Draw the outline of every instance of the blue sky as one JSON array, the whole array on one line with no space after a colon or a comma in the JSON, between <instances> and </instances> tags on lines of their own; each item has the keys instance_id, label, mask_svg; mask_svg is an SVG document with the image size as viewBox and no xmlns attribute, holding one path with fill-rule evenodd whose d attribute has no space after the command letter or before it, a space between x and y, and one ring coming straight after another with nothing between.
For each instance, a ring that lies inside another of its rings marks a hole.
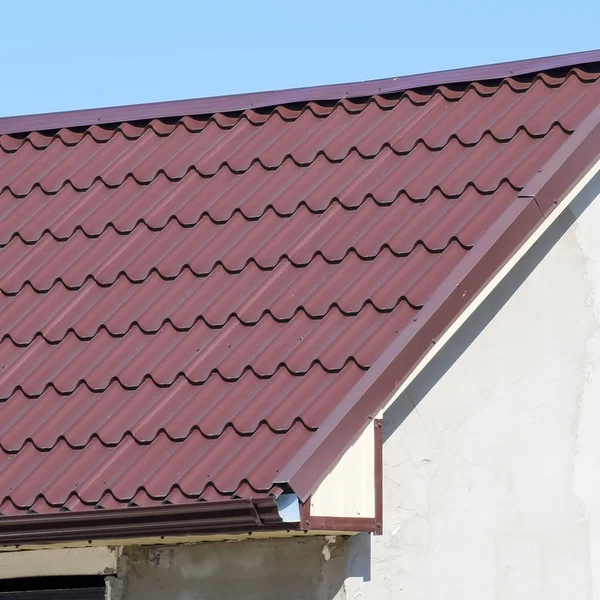
<instances>
[{"instance_id":1,"label":"blue sky","mask_svg":"<svg viewBox=\"0 0 600 600\"><path fill-rule=\"evenodd\" d=\"M2 39L0 116L106 106L362 80L600 48L600 3L595 0L562 2L536 0L464 1L459 0L350 2L305 0L293 2L176 0L158 2L153 0L78 0L4 0L0 5Z\"/></svg>"}]
</instances>

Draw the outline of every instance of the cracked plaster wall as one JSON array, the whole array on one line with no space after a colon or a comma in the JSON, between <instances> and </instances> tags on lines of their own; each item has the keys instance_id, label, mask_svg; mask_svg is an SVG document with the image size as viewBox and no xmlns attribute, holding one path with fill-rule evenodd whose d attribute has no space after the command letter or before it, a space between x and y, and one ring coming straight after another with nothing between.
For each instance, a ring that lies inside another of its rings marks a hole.
<instances>
[{"instance_id":1,"label":"cracked plaster wall","mask_svg":"<svg viewBox=\"0 0 600 600\"><path fill-rule=\"evenodd\" d=\"M600 189L598 176L568 210L564 213L384 416L384 536L359 535L349 540L300 539L219 543L159 550L126 549L122 571L124 600L175 598L244 600L276 598L306 600L481 600L588 599L600 597L600 200L594 200Z\"/></svg>"}]
</instances>

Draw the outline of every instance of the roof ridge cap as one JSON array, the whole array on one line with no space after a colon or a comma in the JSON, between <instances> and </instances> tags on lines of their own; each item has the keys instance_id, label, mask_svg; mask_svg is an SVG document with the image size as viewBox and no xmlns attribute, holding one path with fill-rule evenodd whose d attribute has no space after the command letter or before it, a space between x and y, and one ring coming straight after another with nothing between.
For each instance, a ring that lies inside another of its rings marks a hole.
<instances>
[{"instance_id":1,"label":"roof ridge cap","mask_svg":"<svg viewBox=\"0 0 600 600\"><path fill-rule=\"evenodd\" d=\"M408 89L505 78L559 68L579 66L600 61L600 49L567 54L446 70L358 82L219 96L191 99L49 113L6 117L0 118L0 135L123 122L226 112L235 112L297 102L336 100L400 92Z\"/></svg>"}]
</instances>

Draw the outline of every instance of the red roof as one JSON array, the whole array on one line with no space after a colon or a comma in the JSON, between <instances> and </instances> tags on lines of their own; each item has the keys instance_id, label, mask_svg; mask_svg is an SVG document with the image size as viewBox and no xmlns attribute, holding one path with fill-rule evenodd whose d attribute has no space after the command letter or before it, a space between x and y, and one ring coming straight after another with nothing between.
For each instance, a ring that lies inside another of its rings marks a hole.
<instances>
[{"instance_id":1,"label":"red roof","mask_svg":"<svg viewBox=\"0 0 600 600\"><path fill-rule=\"evenodd\" d=\"M0 120L0 333L0 521L20 515L268 498L292 490L304 500L443 332L600 153L584 145L598 122L600 56L596 53L347 86Z\"/></svg>"}]
</instances>

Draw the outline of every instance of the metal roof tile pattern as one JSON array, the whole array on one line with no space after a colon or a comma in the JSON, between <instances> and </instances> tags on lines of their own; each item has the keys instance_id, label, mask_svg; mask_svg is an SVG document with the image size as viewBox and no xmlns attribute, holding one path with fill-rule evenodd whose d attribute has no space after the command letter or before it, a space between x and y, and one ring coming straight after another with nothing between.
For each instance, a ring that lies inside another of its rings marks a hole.
<instances>
[{"instance_id":1,"label":"metal roof tile pattern","mask_svg":"<svg viewBox=\"0 0 600 600\"><path fill-rule=\"evenodd\" d=\"M203 384L214 372L227 381L238 379L248 370L260 377L271 377L279 367L284 365L293 374L299 375L307 372L316 362L328 371L340 371L350 359L366 370L376 358L381 344L388 343L418 312L403 301L391 312L380 312L369 304L355 316L347 317L335 307L323 319L313 319L300 311L287 323L277 322L268 314L252 327L232 319L222 328L209 328L200 320L188 331L177 331L168 323L152 336L134 327L123 337L115 337L103 329L91 341L82 341L71 333L58 344L52 344L39 337L26 347L17 347L9 338L0 343L0 399L8 399L18 388L28 396L38 396L50 385L63 394L72 393L82 380L91 390L100 392L116 380L125 388L136 388L148 377L161 386L171 385L180 374L194 384Z\"/></svg>"},{"instance_id":2,"label":"metal roof tile pattern","mask_svg":"<svg viewBox=\"0 0 600 600\"><path fill-rule=\"evenodd\" d=\"M47 294L40 294L27 284L17 295L0 295L0 328L4 335L20 346L28 345L38 335L51 342L60 342L71 330L78 338L90 340L104 328L113 336L123 336L135 326L145 333L157 333L168 321L179 331L191 329L197 321L203 321L209 328L221 328L232 319L246 325L255 325L268 313L278 322L290 321L299 311L314 319L324 318L335 306L347 316L358 315L367 304L371 304L381 313L392 311L402 299L415 308L423 306L435 287L431 279L422 279L421 274L427 271L443 274L456 266L467 250L456 241L449 241L443 252L433 253L420 244L408 256L396 256L386 247L371 261L363 260L352 250L340 262L329 263L319 253L305 268L299 268L287 259L282 259L273 270L262 270L252 261L239 273L230 274L219 264L208 276L198 277L186 268L174 280L164 279L154 270L140 285L132 285L127 277L120 275L113 285L103 286L88 278L81 288L69 290L61 282L53 286Z\"/></svg>"},{"instance_id":3,"label":"metal roof tile pattern","mask_svg":"<svg viewBox=\"0 0 600 600\"><path fill-rule=\"evenodd\" d=\"M415 326L448 275L463 267L499 218L521 202L520 192L559 150L600 102L600 66L594 63L575 68L424 87L356 98L335 97L232 112L174 116L0 135L0 516L54 513L275 496L290 488L280 475L310 442L389 346Z\"/></svg>"}]
</instances>

